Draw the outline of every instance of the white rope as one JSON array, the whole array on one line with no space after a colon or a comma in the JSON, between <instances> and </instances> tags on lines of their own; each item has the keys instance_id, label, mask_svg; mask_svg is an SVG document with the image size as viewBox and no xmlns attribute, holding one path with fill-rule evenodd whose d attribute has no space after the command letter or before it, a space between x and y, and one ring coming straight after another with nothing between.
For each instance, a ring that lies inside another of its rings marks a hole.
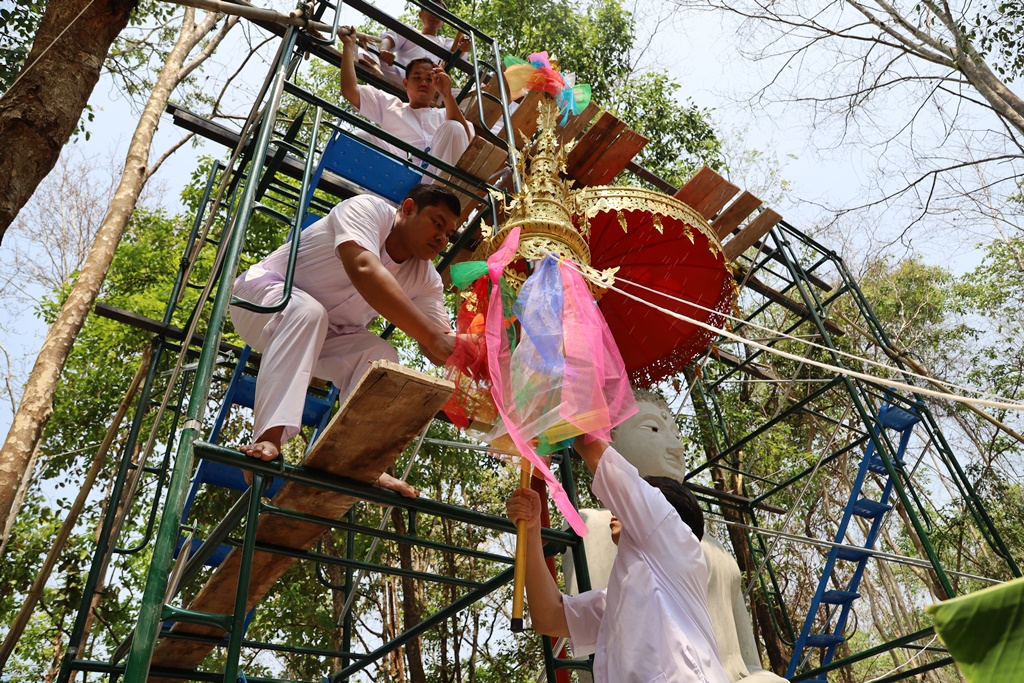
<instances>
[{"instance_id":1,"label":"white rope","mask_svg":"<svg viewBox=\"0 0 1024 683\"><path fill-rule=\"evenodd\" d=\"M615 286L608 288L628 298L650 307L664 314L741 343L787 359L811 365L828 371L888 387L935 398L951 400L956 402L1024 412L1024 404L1010 401L1002 397L998 400L966 397L955 393L948 393L911 385L906 383L870 375L803 357L758 343L725 330L646 301ZM871 361L866 362L897 372L914 375L912 373ZM607 287L595 278L577 269L587 279L602 287ZM705 308L682 300L675 300L700 308ZM839 352L827 347L819 347L825 350ZM795 337L794 341L803 341ZM920 379L929 379L919 375ZM571 265L567 260L562 262ZM662 295L674 299L669 295Z\"/></svg>"},{"instance_id":2,"label":"white rope","mask_svg":"<svg viewBox=\"0 0 1024 683\"><path fill-rule=\"evenodd\" d=\"M93 4L94 0L90 0L82 9L65 27L43 51L39 55L32 63L24 68L7 90L6 92L10 92L14 87L29 70L35 66L56 42L60 40L63 36L71 27L89 8Z\"/></svg>"},{"instance_id":3,"label":"white rope","mask_svg":"<svg viewBox=\"0 0 1024 683\"><path fill-rule=\"evenodd\" d=\"M951 389L965 391L995 400L1010 400L1004 397L916 373L912 371L898 368L864 357L820 344L798 336L790 335L780 331L698 304L620 277L615 277L616 282L630 285L642 290L656 294L673 301L687 305L699 310L720 315L726 319L778 336L778 338L797 342L867 364L927 381L936 383ZM760 343L757 339L742 338L742 343ZM612 285L611 289L630 297L626 292ZM596 280L577 269L581 274L600 285ZM565 261L569 265L575 265Z\"/></svg>"},{"instance_id":4,"label":"white rope","mask_svg":"<svg viewBox=\"0 0 1024 683\"><path fill-rule=\"evenodd\" d=\"M931 640L926 644L912 657L905 662L888 671L880 676L866 681L866 683L873 683L880 681L912 663L926 651L935 641L939 637L936 633Z\"/></svg>"}]
</instances>

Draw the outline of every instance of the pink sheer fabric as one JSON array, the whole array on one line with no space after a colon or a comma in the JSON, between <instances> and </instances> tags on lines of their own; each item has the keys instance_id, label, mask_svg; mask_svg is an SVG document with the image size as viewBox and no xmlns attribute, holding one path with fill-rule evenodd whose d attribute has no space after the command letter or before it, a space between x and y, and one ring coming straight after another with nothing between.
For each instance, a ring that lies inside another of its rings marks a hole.
<instances>
[{"instance_id":1,"label":"pink sheer fabric","mask_svg":"<svg viewBox=\"0 0 1024 683\"><path fill-rule=\"evenodd\" d=\"M564 287L563 336L565 352L565 364L560 406L561 417L576 427L580 433L607 441L611 440L611 429L627 419L638 411L632 388L628 380L623 361L608 326L595 301L585 280L575 267L560 267Z\"/></svg>"},{"instance_id":2,"label":"pink sheer fabric","mask_svg":"<svg viewBox=\"0 0 1024 683\"><path fill-rule=\"evenodd\" d=\"M510 369L511 357L507 336L503 332L503 314L499 281L505 266L514 259L520 236L520 228L515 228L508 235L500 248L488 258L488 273L491 283L491 295L488 307L485 329L492 394L496 406L509 436L521 455L531 462L547 484L553 501L572 529L582 537L588 533L586 525L571 503L563 487L530 443L531 436L524 435L517 420L509 412L514 406L511 395Z\"/></svg>"}]
</instances>

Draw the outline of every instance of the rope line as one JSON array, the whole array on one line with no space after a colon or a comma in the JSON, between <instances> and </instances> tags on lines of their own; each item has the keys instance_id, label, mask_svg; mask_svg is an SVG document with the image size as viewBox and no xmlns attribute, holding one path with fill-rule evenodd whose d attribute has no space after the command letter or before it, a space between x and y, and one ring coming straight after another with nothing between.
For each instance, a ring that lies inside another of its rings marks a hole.
<instances>
[{"instance_id":1,"label":"rope line","mask_svg":"<svg viewBox=\"0 0 1024 683\"><path fill-rule=\"evenodd\" d=\"M10 92L14 87L42 58L63 36L71 27L93 4L95 0L90 0L81 10L65 27L54 39L39 55L32 63L24 68L7 90L6 92Z\"/></svg>"},{"instance_id":2,"label":"rope line","mask_svg":"<svg viewBox=\"0 0 1024 683\"><path fill-rule=\"evenodd\" d=\"M981 405L994 408L1024 412L1024 405L1001 397L996 400L969 397L958 394L938 391L872 375L803 357L753 341L726 330L695 319L645 300L613 285L607 288L630 299L659 311L664 314L741 343L781 357L842 375L914 394L919 394L966 404ZM912 373L871 361L866 362L894 371L914 375ZM603 287L597 278L576 268L584 277ZM678 301L700 308L704 307L677 298ZM839 352L827 347L820 347L829 351ZM671 295L662 294L668 298L675 299Z\"/></svg>"},{"instance_id":3,"label":"rope line","mask_svg":"<svg viewBox=\"0 0 1024 683\"><path fill-rule=\"evenodd\" d=\"M937 383L948 388L961 390L994 400L1009 401L1010 399L968 387L948 382L889 365L864 357L820 344L798 336L790 335L780 331L698 304L620 277L616 277L616 282L624 283L642 290L656 294L676 302L684 304L705 312L718 314L727 319L777 336L782 339L798 342L870 365L917 378L923 380ZM742 338L742 343L758 344L756 340ZM626 292L612 285L610 289L629 296Z\"/></svg>"}]
</instances>

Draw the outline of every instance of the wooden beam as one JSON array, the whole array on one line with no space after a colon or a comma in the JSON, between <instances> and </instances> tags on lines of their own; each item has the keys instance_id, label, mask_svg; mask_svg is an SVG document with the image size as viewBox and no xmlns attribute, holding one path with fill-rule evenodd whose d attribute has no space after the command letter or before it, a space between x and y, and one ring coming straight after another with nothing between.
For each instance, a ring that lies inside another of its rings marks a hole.
<instances>
[{"instance_id":1,"label":"wooden beam","mask_svg":"<svg viewBox=\"0 0 1024 683\"><path fill-rule=\"evenodd\" d=\"M97 315L141 329L177 342L185 342L185 331L177 326L165 325L161 322L126 310L117 308L103 303L97 303L94 310ZM237 354L241 351L240 347L221 341L218 348L221 352ZM201 347L205 341L205 335L197 332L192 335L190 342L190 346ZM250 361L258 367L261 357L260 352L252 351L250 355Z\"/></svg>"},{"instance_id":2,"label":"wooden beam","mask_svg":"<svg viewBox=\"0 0 1024 683\"><path fill-rule=\"evenodd\" d=\"M716 346L712 350L712 356L725 364L738 369L743 372L757 379L777 381L779 378L768 365L749 362Z\"/></svg>"},{"instance_id":3,"label":"wooden beam","mask_svg":"<svg viewBox=\"0 0 1024 683\"><path fill-rule=\"evenodd\" d=\"M199 115L170 103L165 110L172 115L174 124L232 149L236 148L240 137L239 133ZM366 193L364 189L330 171L324 171L317 188L344 199ZM280 173L301 181L304 173L304 163L288 153L282 160L278 169ZM273 157L275 150L268 150L266 157L267 162Z\"/></svg>"},{"instance_id":4,"label":"wooden beam","mask_svg":"<svg viewBox=\"0 0 1024 683\"><path fill-rule=\"evenodd\" d=\"M720 175L708 166L704 166L681 188L675 193L675 197L695 210L705 218L709 220L719 212L733 196L739 192L739 188L727 181Z\"/></svg>"},{"instance_id":5,"label":"wooden beam","mask_svg":"<svg viewBox=\"0 0 1024 683\"><path fill-rule=\"evenodd\" d=\"M594 119L597 115L600 109L595 103L591 102L580 114L570 117L564 126L560 126L557 131L557 137L561 146L565 147L573 140L579 136Z\"/></svg>"},{"instance_id":6,"label":"wooden beam","mask_svg":"<svg viewBox=\"0 0 1024 683\"><path fill-rule=\"evenodd\" d=\"M452 383L385 361L375 361L301 464L305 467L372 483L396 460L402 451L431 420L455 389ZM357 502L356 498L288 481L274 497L271 503L278 507L339 519ZM241 551L235 547L188 606L190 610L215 614L230 614L233 609ZM323 526L269 515L259 519L256 541L300 550L309 550L326 531ZM201 663L213 646L207 643L166 638L158 644L152 660L152 666L192 670ZM246 608L256 605L294 562L294 558L257 551L252 562L252 578ZM207 626L177 623L171 632L221 637L225 632Z\"/></svg>"},{"instance_id":7,"label":"wooden beam","mask_svg":"<svg viewBox=\"0 0 1024 683\"><path fill-rule=\"evenodd\" d=\"M598 159L626 127L626 124L608 112L604 112L593 125L578 141L567 156L566 175L570 178L577 181L577 186L584 185L583 179L587 176Z\"/></svg>"},{"instance_id":8,"label":"wooden beam","mask_svg":"<svg viewBox=\"0 0 1024 683\"><path fill-rule=\"evenodd\" d=\"M544 94L531 90L522 100L519 107L511 114L510 120L515 139L516 148L521 150L539 129L539 106Z\"/></svg>"},{"instance_id":9,"label":"wooden beam","mask_svg":"<svg viewBox=\"0 0 1024 683\"><path fill-rule=\"evenodd\" d=\"M605 185L611 183L647 143L649 139L626 127L620 134L598 157L592 164L581 180L581 184L586 186Z\"/></svg>"}]
</instances>

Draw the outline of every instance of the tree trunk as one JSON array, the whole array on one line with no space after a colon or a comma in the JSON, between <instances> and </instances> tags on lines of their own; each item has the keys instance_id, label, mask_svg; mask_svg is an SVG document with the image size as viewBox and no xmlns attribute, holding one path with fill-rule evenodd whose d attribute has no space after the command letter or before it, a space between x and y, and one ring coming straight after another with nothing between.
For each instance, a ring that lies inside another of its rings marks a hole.
<instances>
[{"instance_id":1,"label":"tree trunk","mask_svg":"<svg viewBox=\"0 0 1024 683\"><path fill-rule=\"evenodd\" d=\"M423 620L422 613L422 606L418 600L416 580L404 575L401 579L402 593L402 615L404 627L407 631L417 625ZM426 683L427 681L423 664L421 638L415 638L407 643L404 648L409 670L409 680L413 683ZM403 544L398 544L398 550L400 566L403 570L414 570L411 545ZM394 508L391 512L392 523L397 534L406 535L407 529L401 508Z\"/></svg>"},{"instance_id":2,"label":"tree trunk","mask_svg":"<svg viewBox=\"0 0 1024 683\"><path fill-rule=\"evenodd\" d=\"M14 84L0 99L0 138L5 142L0 148L0 241L18 213L34 192L37 186L54 166L62 149L77 126L83 111L99 78L102 66L113 41L127 24L137 0L95 0L87 5L80 0L49 0L32 48Z\"/></svg>"},{"instance_id":3,"label":"tree trunk","mask_svg":"<svg viewBox=\"0 0 1024 683\"><path fill-rule=\"evenodd\" d=\"M117 435L124 417L130 408L132 401L148 370L150 359L150 350L147 346L133 382L123 398L116 415L94 457L89 470L74 502L58 533L44 562L24 599L24 603L8 632L0 648L0 670L3 670L9 657L13 652L15 645L27 625L37 603L42 597L45 586L87 502L88 497L106 459L106 455Z\"/></svg>"},{"instance_id":4,"label":"tree trunk","mask_svg":"<svg viewBox=\"0 0 1024 683\"><path fill-rule=\"evenodd\" d=\"M132 138L120 182L83 266L56 320L49 330L23 393L22 400L0 454L0 528L5 528L13 506L15 493L28 465L32 451L40 440L47 422L52 414L55 388L76 337L96 299L117 247L149 174L148 161L154 135L161 115L175 87L193 70L211 54L233 23L229 22L195 59L186 64L189 53L215 26L220 15L209 13L199 25L194 23L195 10L189 9L185 11L181 32L160 73ZM7 150L15 145L5 144Z\"/></svg>"}]
</instances>

